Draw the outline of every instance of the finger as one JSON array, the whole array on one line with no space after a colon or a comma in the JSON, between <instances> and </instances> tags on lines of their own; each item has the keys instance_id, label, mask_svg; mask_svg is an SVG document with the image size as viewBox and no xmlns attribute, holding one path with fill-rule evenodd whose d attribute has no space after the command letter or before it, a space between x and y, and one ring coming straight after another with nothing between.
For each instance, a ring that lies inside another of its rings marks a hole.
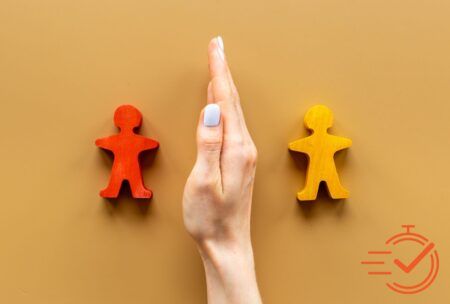
<instances>
[{"instance_id":1,"label":"finger","mask_svg":"<svg viewBox=\"0 0 450 304\"><path fill-rule=\"evenodd\" d=\"M245 127L238 100L238 96L233 93L233 89L229 77L230 73L225 58L222 39L219 36L210 41L208 49L209 66L214 102L221 106L222 114L224 121L224 140L235 139L238 141L242 141L245 136Z\"/></svg>"},{"instance_id":2,"label":"finger","mask_svg":"<svg viewBox=\"0 0 450 304\"><path fill-rule=\"evenodd\" d=\"M212 86L211 80L208 84L207 91L207 102L208 104L213 103L214 103L215 98L214 97Z\"/></svg>"},{"instance_id":3,"label":"finger","mask_svg":"<svg viewBox=\"0 0 450 304\"><path fill-rule=\"evenodd\" d=\"M208 104L201 113L197 128L197 156L196 167L197 173L201 179L206 180L213 178L217 179L220 175L220 160L222 148L223 136L223 123L222 123L220 107L216 104Z\"/></svg>"},{"instance_id":4,"label":"finger","mask_svg":"<svg viewBox=\"0 0 450 304\"><path fill-rule=\"evenodd\" d=\"M232 74L225 56L224 45L223 39L219 36L216 38L218 44L224 55L223 56L225 63L225 70L227 74L230 87L233 96L232 100L234 103L235 109L239 118L242 131L247 140L247 141L251 141L251 138L247 128L242 108L241 106L239 94L233 79Z\"/></svg>"},{"instance_id":5,"label":"finger","mask_svg":"<svg viewBox=\"0 0 450 304\"><path fill-rule=\"evenodd\" d=\"M231 93L237 97L238 97L238 93L236 86L235 86L231 72L229 68L227 60L225 55L224 46L223 40L221 36L218 36L211 41L210 45L210 49L215 47L214 46L214 41L218 49L218 54L217 54L225 63L225 64L218 67L213 65L211 65L212 62L210 61L210 66L211 78L215 78L215 72L219 72L224 74L228 80L229 86L229 90L231 90ZM237 98L233 101L239 102L239 98Z\"/></svg>"},{"instance_id":6,"label":"finger","mask_svg":"<svg viewBox=\"0 0 450 304\"><path fill-rule=\"evenodd\" d=\"M228 73L228 67L226 63L224 51L219 41L222 41L220 37L216 37L210 41L208 48L209 69L210 77L213 87L214 95L216 100L221 101L225 100L232 101L232 88L230 84Z\"/></svg>"},{"instance_id":7,"label":"finger","mask_svg":"<svg viewBox=\"0 0 450 304\"><path fill-rule=\"evenodd\" d=\"M235 98L234 101L238 103L239 103L239 95L232 76L231 71L230 69L225 55L224 44L223 40L221 36L218 36L217 39L218 44L223 53L223 57L226 64L225 66L231 90Z\"/></svg>"}]
</instances>

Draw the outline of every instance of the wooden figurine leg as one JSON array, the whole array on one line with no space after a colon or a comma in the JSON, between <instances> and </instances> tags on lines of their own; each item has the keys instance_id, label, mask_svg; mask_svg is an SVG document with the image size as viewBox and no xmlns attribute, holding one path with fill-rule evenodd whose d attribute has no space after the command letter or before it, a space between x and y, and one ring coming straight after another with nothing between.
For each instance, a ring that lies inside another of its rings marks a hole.
<instances>
[{"instance_id":1,"label":"wooden figurine leg","mask_svg":"<svg viewBox=\"0 0 450 304\"><path fill-rule=\"evenodd\" d=\"M112 171L109 183L107 187L100 192L100 196L101 196L105 198L117 198L119 194L120 190L123 180L120 176L113 171Z\"/></svg>"},{"instance_id":2,"label":"wooden figurine leg","mask_svg":"<svg viewBox=\"0 0 450 304\"><path fill-rule=\"evenodd\" d=\"M350 191L346 190L341 184L336 171L326 182L329 194L334 199L339 199L348 198L349 194L349 192Z\"/></svg>"},{"instance_id":3,"label":"wooden figurine leg","mask_svg":"<svg viewBox=\"0 0 450 304\"><path fill-rule=\"evenodd\" d=\"M311 178L307 178L306 183L306 184L303 190L297 193L297 196L298 200L303 201L307 201L314 200L316 199L320 183L320 181L314 180Z\"/></svg>"},{"instance_id":4,"label":"wooden figurine leg","mask_svg":"<svg viewBox=\"0 0 450 304\"><path fill-rule=\"evenodd\" d=\"M151 198L152 196L152 192L143 185L143 182L141 177L137 177L129 180L130 186L132 192L132 196L135 198Z\"/></svg>"}]
</instances>

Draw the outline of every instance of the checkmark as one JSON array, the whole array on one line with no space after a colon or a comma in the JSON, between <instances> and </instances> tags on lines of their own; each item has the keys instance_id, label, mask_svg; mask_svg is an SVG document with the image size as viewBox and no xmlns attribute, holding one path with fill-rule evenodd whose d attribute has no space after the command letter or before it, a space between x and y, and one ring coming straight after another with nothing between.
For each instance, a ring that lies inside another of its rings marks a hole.
<instances>
[{"instance_id":1,"label":"checkmark","mask_svg":"<svg viewBox=\"0 0 450 304\"><path fill-rule=\"evenodd\" d=\"M408 273L410 273L420 262L435 246L435 244L434 243L430 243L408 266L404 265L399 259L395 259L394 262L397 266L405 272Z\"/></svg>"}]
</instances>

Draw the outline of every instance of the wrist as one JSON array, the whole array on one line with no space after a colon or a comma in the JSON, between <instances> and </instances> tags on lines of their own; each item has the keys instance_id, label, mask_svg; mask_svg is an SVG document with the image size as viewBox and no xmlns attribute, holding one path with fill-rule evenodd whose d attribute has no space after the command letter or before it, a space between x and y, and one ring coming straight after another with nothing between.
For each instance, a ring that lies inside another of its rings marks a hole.
<instances>
[{"instance_id":1,"label":"wrist","mask_svg":"<svg viewBox=\"0 0 450 304\"><path fill-rule=\"evenodd\" d=\"M208 294L208 303L218 303L212 299L217 298L226 299L225 303L244 303L248 304L261 303L256 280L253 252L250 240L245 242L219 243L206 241L199 245L199 250L204 265L206 277Z\"/></svg>"},{"instance_id":2,"label":"wrist","mask_svg":"<svg viewBox=\"0 0 450 304\"><path fill-rule=\"evenodd\" d=\"M253 264L253 251L251 241L249 238L248 240L234 241L226 241L206 240L200 241L197 245L199 251L202 259L204 263L208 262L218 266L226 266L227 261L232 262L249 263Z\"/></svg>"}]
</instances>

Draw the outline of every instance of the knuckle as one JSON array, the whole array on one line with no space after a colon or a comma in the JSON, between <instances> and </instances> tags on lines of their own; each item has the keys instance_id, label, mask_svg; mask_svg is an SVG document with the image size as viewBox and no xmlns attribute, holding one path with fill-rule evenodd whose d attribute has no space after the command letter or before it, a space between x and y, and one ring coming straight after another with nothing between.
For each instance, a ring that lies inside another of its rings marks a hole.
<instances>
[{"instance_id":1,"label":"knuckle","mask_svg":"<svg viewBox=\"0 0 450 304\"><path fill-rule=\"evenodd\" d=\"M252 165L252 166L256 164L258 155L257 150L254 144L253 143L249 145L244 149L244 158L247 164Z\"/></svg>"},{"instance_id":2,"label":"knuckle","mask_svg":"<svg viewBox=\"0 0 450 304\"><path fill-rule=\"evenodd\" d=\"M236 149L232 150L234 151L234 158L238 159L243 165L248 166L253 166L255 165L257 161L257 156L258 158L256 147L252 144L245 144Z\"/></svg>"},{"instance_id":3,"label":"knuckle","mask_svg":"<svg viewBox=\"0 0 450 304\"><path fill-rule=\"evenodd\" d=\"M245 144L245 142L242 136L229 136L228 138L228 142L230 146L234 149L241 149Z\"/></svg>"},{"instance_id":4,"label":"knuckle","mask_svg":"<svg viewBox=\"0 0 450 304\"><path fill-rule=\"evenodd\" d=\"M199 145L203 150L211 152L220 151L222 146L222 140L216 136L215 137L211 136L202 136L200 137L199 138Z\"/></svg>"},{"instance_id":5,"label":"knuckle","mask_svg":"<svg viewBox=\"0 0 450 304\"><path fill-rule=\"evenodd\" d=\"M195 177L193 181L193 186L194 190L198 193L208 193L213 192L214 186L214 184L212 180L210 179Z\"/></svg>"},{"instance_id":6,"label":"knuckle","mask_svg":"<svg viewBox=\"0 0 450 304\"><path fill-rule=\"evenodd\" d=\"M217 192L216 190L217 188L217 179L210 174L197 171L190 176L190 182L191 188L194 192L194 193L202 195L207 195L205 194L211 195Z\"/></svg>"},{"instance_id":7,"label":"knuckle","mask_svg":"<svg viewBox=\"0 0 450 304\"><path fill-rule=\"evenodd\" d=\"M252 160L256 163L258 159L258 151L255 145L253 143L251 149L251 154Z\"/></svg>"},{"instance_id":8,"label":"knuckle","mask_svg":"<svg viewBox=\"0 0 450 304\"><path fill-rule=\"evenodd\" d=\"M227 144L233 159L239 160L239 162L245 165L253 166L257 163L258 153L256 147L251 139L247 141L243 136L228 137Z\"/></svg>"}]
</instances>

